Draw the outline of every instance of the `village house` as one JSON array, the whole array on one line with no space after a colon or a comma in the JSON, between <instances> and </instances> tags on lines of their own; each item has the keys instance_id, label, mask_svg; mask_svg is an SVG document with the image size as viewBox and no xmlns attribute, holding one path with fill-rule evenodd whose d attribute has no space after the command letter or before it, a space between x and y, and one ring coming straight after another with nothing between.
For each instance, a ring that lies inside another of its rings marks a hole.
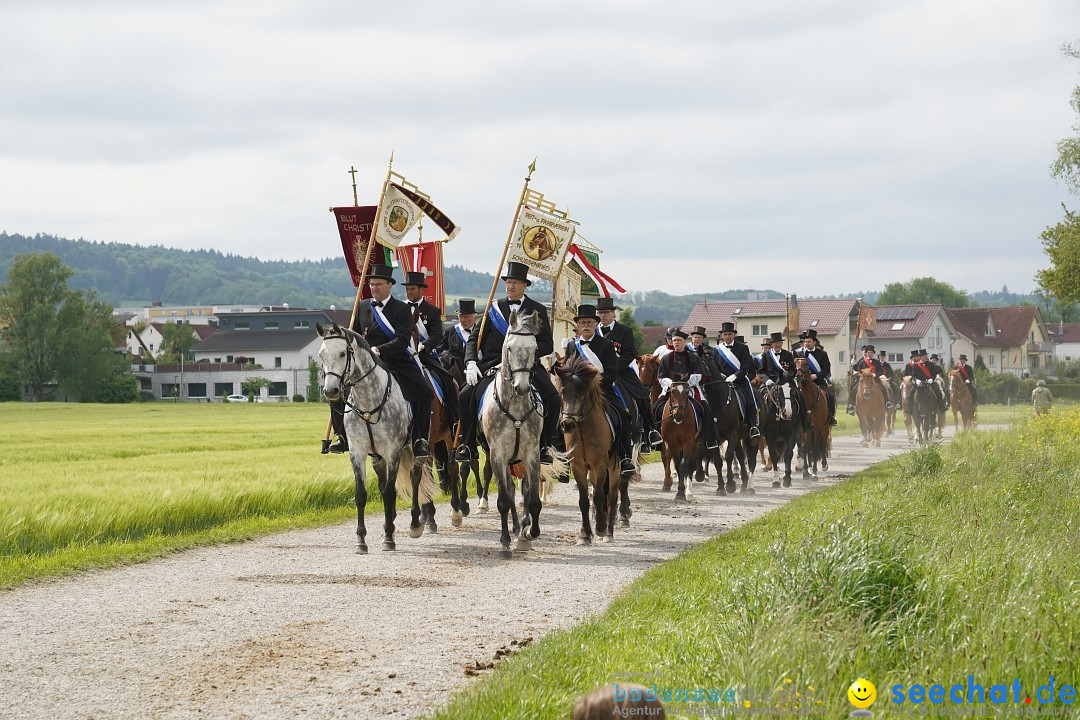
<instances>
[{"instance_id":1,"label":"village house","mask_svg":"<svg viewBox=\"0 0 1080 720\"><path fill-rule=\"evenodd\" d=\"M1007 372L1023 376L1043 372L1051 368L1054 355L1054 347L1039 308L1035 306L950 309L946 311L959 334L955 354L965 353L972 364L979 358L991 373Z\"/></svg>"}]
</instances>

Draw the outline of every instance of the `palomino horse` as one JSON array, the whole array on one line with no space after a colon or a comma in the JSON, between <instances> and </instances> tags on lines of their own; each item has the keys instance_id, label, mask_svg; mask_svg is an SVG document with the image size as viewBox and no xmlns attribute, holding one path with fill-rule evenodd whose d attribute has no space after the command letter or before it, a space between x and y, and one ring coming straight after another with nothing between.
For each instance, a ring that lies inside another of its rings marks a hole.
<instances>
[{"instance_id":1,"label":"palomino horse","mask_svg":"<svg viewBox=\"0 0 1080 720\"><path fill-rule=\"evenodd\" d=\"M949 393L954 422L954 430L958 430L958 413L963 422L964 430L975 427L975 407L971 393L958 370L951 370L948 375L949 379Z\"/></svg>"},{"instance_id":2,"label":"palomino horse","mask_svg":"<svg viewBox=\"0 0 1080 720\"><path fill-rule=\"evenodd\" d=\"M679 500L692 499L692 494L689 479L697 456L700 439L700 430L697 415L689 396L689 386L683 382L671 383L663 410L661 425L661 435L664 441L665 453L673 461L678 479L678 488L675 498ZM665 479L664 490L670 490L671 484L670 479Z\"/></svg>"},{"instance_id":3,"label":"palomino horse","mask_svg":"<svg viewBox=\"0 0 1080 720\"><path fill-rule=\"evenodd\" d=\"M909 377L904 377L903 390L905 397L905 424L909 439L914 442L917 438L919 443L928 443L932 438L932 433L936 425L939 408L939 403L935 394L927 382L916 383Z\"/></svg>"},{"instance_id":4,"label":"palomino horse","mask_svg":"<svg viewBox=\"0 0 1080 720\"><path fill-rule=\"evenodd\" d=\"M866 448L871 440L876 447L880 447L882 438L887 429L886 416L886 402L884 392L874 374L874 368L868 367L859 371L855 400L856 410L860 424L862 436L861 445Z\"/></svg>"},{"instance_id":5,"label":"palomino horse","mask_svg":"<svg viewBox=\"0 0 1080 720\"><path fill-rule=\"evenodd\" d=\"M529 550L532 542L540 533L539 518L541 507L539 492L541 473L539 449L543 420L543 410L530 383L537 347L535 336L539 322L535 313L525 313L520 316L513 310L503 346L500 366L495 378L487 387L481 402L479 426L488 460L498 485L497 505L501 516L501 541L503 557L511 557L508 517L512 510L516 516L515 498L516 487L512 473L520 474L525 509L517 541L517 550ZM553 482L566 468L565 454L557 453L556 462L542 469L546 479Z\"/></svg>"},{"instance_id":6,"label":"palomino horse","mask_svg":"<svg viewBox=\"0 0 1080 720\"><path fill-rule=\"evenodd\" d=\"M318 356L324 375L322 392L329 401L344 398L346 410L344 420L355 481L355 501L358 512L356 552L367 553L364 510L367 500L367 458L371 456L384 506L384 550L395 550L393 537L397 492L412 498L410 536L415 538L423 535L424 527L421 521L421 504L428 505L437 493L429 462L415 462L409 439L409 407L398 385L361 335L333 324L329 329L317 323L316 329L322 340Z\"/></svg>"},{"instance_id":7,"label":"palomino horse","mask_svg":"<svg viewBox=\"0 0 1080 720\"><path fill-rule=\"evenodd\" d=\"M798 404L803 401L801 395L791 382L775 383L765 390L762 404L761 419L762 436L766 442L774 473L773 487L791 487L792 460L798 443L800 429L798 417L799 411ZM782 482L779 478L779 466L782 460L786 466Z\"/></svg>"},{"instance_id":8,"label":"palomino horse","mask_svg":"<svg viewBox=\"0 0 1080 720\"><path fill-rule=\"evenodd\" d=\"M798 358L794 361L796 365L796 379L812 428L803 434L801 448L804 480L817 476L818 464L820 462L824 470L828 470L828 458L831 447L831 428L828 423L828 412L827 399L823 390L816 385L810 377L810 370L804 358Z\"/></svg>"},{"instance_id":9,"label":"palomino horse","mask_svg":"<svg viewBox=\"0 0 1080 720\"><path fill-rule=\"evenodd\" d=\"M607 405L597 368L577 354L554 368L559 384L562 400L560 423L565 439L569 461L579 493L579 506L582 516L582 524L577 543L583 545L591 544L593 533L589 520L589 490L591 486L595 513L596 534L600 536L602 542L611 542L621 482L617 444L607 416Z\"/></svg>"}]
</instances>

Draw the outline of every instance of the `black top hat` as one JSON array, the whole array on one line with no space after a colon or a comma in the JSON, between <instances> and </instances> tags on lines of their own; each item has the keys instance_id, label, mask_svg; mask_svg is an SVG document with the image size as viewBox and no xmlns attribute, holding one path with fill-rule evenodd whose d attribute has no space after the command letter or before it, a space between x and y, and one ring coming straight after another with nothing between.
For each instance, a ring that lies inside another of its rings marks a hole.
<instances>
[{"instance_id":1,"label":"black top hat","mask_svg":"<svg viewBox=\"0 0 1080 720\"><path fill-rule=\"evenodd\" d=\"M918 357L920 354L920 350L916 349L917 350L912 350L909 355L913 358Z\"/></svg>"},{"instance_id":2,"label":"black top hat","mask_svg":"<svg viewBox=\"0 0 1080 720\"><path fill-rule=\"evenodd\" d=\"M719 331L719 333L730 332L736 332L735 324L732 322L723 322Z\"/></svg>"},{"instance_id":3,"label":"black top hat","mask_svg":"<svg viewBox=\"0 0 1080 720\"><path fill-rule=\"evenodd\" d=\"M666 331L666 337L669 337L668 338L672 337L675 332L677 328L675 327L668 327Z\"/></svg>"},{"instance_id":4,"label":"black top hat","mask_svg":"<svg viewBox=\"0 0 1080 720\"><path fill-rule=\"evenodd\" d=\"M928 351L925 349L920 349L919 352L920 355L928 355Z\"/></svg>"},{"instance_id":5,"label":"black top hat","mask_svg":"<svg viewBox=\"0 0 1080 720\"><path fill-rule=\"evenodd\" d=\"M874 345L868 345L863 345L861 349L864 351L871 351L871 352L875 351L875 349Z\"/></svg>"},{"instance_id":6,"label":"black top hat","mask_svg":"<svg viewBox=\"0 0 1080 720\"><path fill-rule=\"evenodd\" d=\"M476 314L475 305L475 299L469 298L461 298L459 301L458 315Z\"/></svg>"},{"instance_id":7,"label":"black top hat","mask_svg":"<svg viewBox=\"0 0 1080 720\"><path fill-rule=\"evenodd\" d=\"M707 334L705 328L702 326L695 326L691 332L691 335L700 335L704 338Z\"/></svg>"},{"instance_id":8,"label":"black top hat","mask_svg":"<svg viewBox=\"0 0 1080 720\"><path fill-rule=\"evenodd\" d=\"M396 284L396 281L393 276L393 268L385 265L371 265L367 275L367 280L376 279L380 279L388 281L392 284Z\"/></svg>"},{"instance_id":9,"label":"black top hat","mask_svg":"<svg viewBox=\"0 0 1080 720\"><path fill-rule=\"evenodd\" d=\"M597 303L597 311L611 311L620 310L621 308L614 305L614 299L610 297L599 297Z\"/></svg>"},{"instance_id":10,"label":"black top hat","mask_svg":"<svg viewBox=\"0 0 1080 720\"><path fill-rule=\"evenodd\" d=\"M771 342L772 341L768 338L764 338L761 343L761 347L766 347L770 346Z\"/></svg>"},{"instance_id":11,"label":"black top hat","mask_svg":"<svg viewBox=\"0 0 1080 720\"><path fill-rule=\"evenodd\" d=\"M816 329L811 328L806 330L801 337L805 339L812 339L816 342L818 341Z\"/></svg>"},{"instance_id":12,"label":"black top hat","mask_svg":"<svg viewBox=\"0 0 1080 720\"><path fill-rule=\"evenodd\" d=\"M403 285L408 286L412 285L426 288L427 286L425 273L421 272L405 272L405 278Z\"/></svg>"},{"instance_id":13,"label":"black top hat","mask_svg":"<svg viewBox=\"0 0 1080 720\"><path fill-rule=\"evenodd\" d=\"M801 332L798 336L798 340L803 340L807 338L807 333L805 332Z\"/></svg>"},{"instance_id":14,"label":"black top hat","mask_svg":"<svg viewBox=\"0 0 1080 720\"><path fill-rule=\"evenodd\" d=\"M968 357L964 354L960 354L958 359L962 361L967 361Z\"/></svg>"},{"instance_id":15,"label":"black top hat","mask_svg":"<svg viewBox=\"0 0 1080 720\"><path fill-rule=\"evenodd\" d=\"M679 337L685 340L690 336L685 332L681 328L672 328L672 337Z\"/></svg>"},{"instance_id":16,"label":"black top hat","mask_svg":"<svg viewBox=\"0 0 1080 720\"><path fill-rule=\"evenodd\" d=\"M883 350L881 351L879 351L878 355L881 356L885 356L887 355L887 351Z\"/></svg>"},{"instance_id":17,"label":"black top hat","mask_svg":"<svg viewBox=\"0 0 1080 720\"><path fill-rule=\"evenodd\" d=\"M930 356L931 361L932 360L936 360L940 358L939 357L937 354L934 354Z\"/></svg>"},{"instance_id":18,"label":"black top hat","mask_svg":"<svg viewBox=\"0 0 1080 720\"><path fill-rule=\"evenodd\" d=\"M528 266L520 262L509 261L507 264L507 270L505 275L501 277L504 281L512 279L524 282L528 286L532 284L528 277Z\"/></svg>"},{"instance_id":19,"label":"black top hat","mask_svg":"<svg viewBox=\"0 0 1080 720\"><path fill-rule=\"evenodd\" d=\"M738 335L737 334L734 338L734 342L736 343L740 343L745 344L745 340L744 336Z\"/></svg>"},{"instance_id":20,"label":"black top hat","mask_svg":"<svg viewBox=\"0 0 1080 720\"><path fill-rule=\"evenodd\" d=\"M589 304L582 304L578 306L578 313L574 318L575 322L581 319L591 319L598 320L597 310L596 306Z\"/></svg>"},{"instance_id":21,"label":"black top hat","mask_svg":"<svg viewBox=\"0 0 1080 720\"><path fill-rule=\"evenodd\" d=\"M770 334L770 343L779 342L784 342L783 332L774 332Z\"/></svg>"}]
</instances>

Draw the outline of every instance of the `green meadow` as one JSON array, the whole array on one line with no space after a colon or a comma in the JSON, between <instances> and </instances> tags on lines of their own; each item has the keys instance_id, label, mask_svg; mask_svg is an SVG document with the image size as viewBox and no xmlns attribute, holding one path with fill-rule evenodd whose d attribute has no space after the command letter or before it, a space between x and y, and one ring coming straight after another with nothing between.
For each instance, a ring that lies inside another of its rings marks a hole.
<instances>
[{"instance_id":1,"label":"green meadow","mask_svg":"<svg viewBox=\"0 0 1080 720\"><path fill-rule=\"evenodd\" d=\"M948 447L930 446L872 467L831 488L803 496L754 521L708 541L651 570L616 594L607 610L567 631L554 633L498 664L490 677L459 692L434 718L566 718L576 698L612 681L632 682L633 674L652 673L661 698L715 691L719 700L668 702L668 717L717 717L720 712L846 715L852 710L845 691L859 677L877 685L876 715L896 713L891 688L964 684L970 675L986 689L1019 680L1026 697L1055 678L1056 687L1080 685L1080 409L1020 421L1012 429L962 434ZM612 599L598 586L597 605ZM922 703L934 712L959 709Z\"/></svg>"},{"instance_id":2,"label":"green meadow","mask_svg":"<svg viewBox=\"0 0 1080 720\"><path fill-rule=\"evenodd\" d=\"M352 471L346 456L318 454L328 415L324 404L183 404L155 403L124 405L4 403L0 405L0 567L0 587L9 587L29 579L139 560L202 544L240 540L271 531L339 522L355 516ZM369 509L382 504L377 492L369 494Z\"/></svg>"}]
</instances>

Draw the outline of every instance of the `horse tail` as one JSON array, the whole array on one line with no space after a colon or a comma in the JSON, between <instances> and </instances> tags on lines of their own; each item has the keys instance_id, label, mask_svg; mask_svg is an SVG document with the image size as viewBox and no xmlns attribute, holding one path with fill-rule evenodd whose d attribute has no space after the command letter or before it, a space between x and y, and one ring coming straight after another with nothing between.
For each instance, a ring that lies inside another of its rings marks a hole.
<instances>
[{"instance_id":1,"label":"horse tail","mask_svg":"<svg viewBox=\"0 0 1080 720\"><path fill-rule=\"evenodd\" d=\"M396 488L398 495L409 501L412 497L412 483L411 474L414 463L412 448L407 446L401 451L396 479ZM438 494L439 489L434 479L431 462L424 462L422 466L419 489L419 504L424 504L432 501Z\"/></svg>"},{"instance_id":2,"label":"horse tail","mask_svg":"<svg viewBox=\"0 0 1080 720\"><path fill-rule=\"evenodd\" d=\"M551 483L556 482L560 476L569 472L570 463L568 458L569 452L561 452L552 447L551 450L554 460L551 465L545 465L541 464L541 480Z\"/></svg>"}]
</instances>

